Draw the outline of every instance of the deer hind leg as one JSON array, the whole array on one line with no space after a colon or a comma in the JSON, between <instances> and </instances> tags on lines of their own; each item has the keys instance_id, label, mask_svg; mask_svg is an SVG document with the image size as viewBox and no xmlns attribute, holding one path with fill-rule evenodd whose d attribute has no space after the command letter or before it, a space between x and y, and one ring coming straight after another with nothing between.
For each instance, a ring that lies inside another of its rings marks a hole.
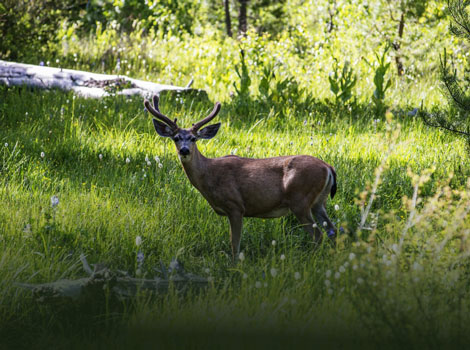
<instances>
[{"instance_id":1,"label":"deer hind leg","mask_svg":"<svg viewBox=\"0 0 470 350\"><path fill-rule=\"evenodd\" d=\"M324 204L321 204L316 206L312 207L312 211L316 219L319 223L322 226L326 229L327 235L330 239L334 239L337 231L335 226L331 221L328 216Z\"/></svg>"},{"instance_id":2,"label":"deer hind leg","mask_svg":"<svg viewBox=\"0 0 470 350\"><path fill-rule=\"evenodd\" d=\"M242 227L243 215L237 212L232 212L228 217L230 225L230 235L232 251L232 258L234 262L239 254Z\"/></svg>"},{"instance_id":3,"label":"deer hind leg","mask_svg":"<svg viewBox=\"0 0 470 350\"><path fill-rule=\"evenodd\" d=\"M302 225L303 229L314 239L315 243L319 244L321 242L322 236L321 232L318 228L314 228L313 225L315 222L309 207L307 206L302 207L296 206L290 208Z\"/></svg>"}]
</instances>

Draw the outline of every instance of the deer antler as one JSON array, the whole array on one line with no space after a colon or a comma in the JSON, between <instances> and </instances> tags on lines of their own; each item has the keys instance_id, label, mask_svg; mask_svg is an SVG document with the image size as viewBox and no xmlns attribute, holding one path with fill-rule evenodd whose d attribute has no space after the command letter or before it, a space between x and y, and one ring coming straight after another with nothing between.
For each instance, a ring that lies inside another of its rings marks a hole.
<instances>
[{"instance_id":1,"label":"deer antler","mask_svg":"<svg viewBox=\"0 0 470 350\"><path fill-rule=\"evenodd\" d=\"M161 113L159 109L159 99L157 95L153 95L153 102L154 106L152 106L150 102L147 100L144 101L144 104L148 111L154 116L162 121L166 124L171 128L173 129L177 129L178 127L176 123L177 119L173 121L166 116Z\"/></svg>"},{"instance_id":2,"label":"deer antler","mask_svg":"<svg viewBox=\"0 0 470 350\"><path fill-rule=\"evenodd\" d=\"M194 124L193 123L192 130L196 131L198 130L204 125L211 121L219 112L221 107L221 103L217 101L212 111L209 116L208 116L202 120Z\"/></svg>"}]
</instances>

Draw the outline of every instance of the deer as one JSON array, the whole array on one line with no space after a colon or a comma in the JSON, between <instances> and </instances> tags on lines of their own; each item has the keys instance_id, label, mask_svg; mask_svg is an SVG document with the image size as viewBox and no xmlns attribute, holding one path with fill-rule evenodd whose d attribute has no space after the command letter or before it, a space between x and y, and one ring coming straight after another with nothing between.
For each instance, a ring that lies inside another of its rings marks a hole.
<instances>
[{"instance_id":1,"label":"deer","mask_svg":"<svg viewBox=\"0 0 470 350\"><path fill-rule=\"evenodd\" d=\"M153 98L153 106L148 99L144 101L145 108L153 115L152 121L156 132L159 136L172 139L183 168L190 182L201 194L218 215L227 217L230 225L230 237L233 261L237 259L239 252L243 221L243 217L270 218L278 218L293 213L317 246L321 243L323 234L321 230L322 225L327 231L327 236L334 242L336 235L336 228L329 218L326 211L326 204L329 194L333 199L337 190L336 173L334 167L319 159L309 155L300 155L280 156L261 159L245 158L234 155L228 155L216 158L207 158L201 154L196 145L197 140L211 139L216 135L222 123L218 123L203 127L216 117L222 107L218 101L209 115L188 128L180 128L177 124L177 119L172 120L160 112L159 99L156 94Z\"/></svg>"}]
</instances>

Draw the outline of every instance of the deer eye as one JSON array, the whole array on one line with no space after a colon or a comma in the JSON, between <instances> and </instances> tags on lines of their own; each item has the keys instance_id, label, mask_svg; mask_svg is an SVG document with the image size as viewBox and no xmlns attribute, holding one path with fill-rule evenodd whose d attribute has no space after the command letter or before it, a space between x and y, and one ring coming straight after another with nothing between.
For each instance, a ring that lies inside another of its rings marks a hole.
<instances>
[{"instance_id":1,"label":"deer eye","mask_svg":"<svg viewBox=\"0 0 470 350\"><path fill-rule=\"evenodd\" d=\"M191 142L195 142L196 141L196 137L192 136L191 135L190 140Z\"/></svg>"},{"instance_id":2,"label":"deer eye","mask_svg":"<svg viewBox=\"0 0 470 350\"><path fill-rule=\"evenodd\" d=\"M177 135L172 139L176 142L177 142L181 140L181 138Z\"/></svg>"}]
</instances>

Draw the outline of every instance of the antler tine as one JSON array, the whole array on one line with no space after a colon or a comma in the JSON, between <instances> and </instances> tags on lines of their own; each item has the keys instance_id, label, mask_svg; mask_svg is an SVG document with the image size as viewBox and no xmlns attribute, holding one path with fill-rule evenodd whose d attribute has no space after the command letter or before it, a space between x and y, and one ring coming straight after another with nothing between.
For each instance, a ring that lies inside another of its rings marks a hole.
<instances>
[{"instance_id":1,"label":"antler tine","mask_svg":"<svg viewBox=\"0 0 470 350\"><path fill-rule=\"evenodd\" d=\"M209 122L218 114L221 108L221 103L217 101L212 111L209 116L208 116L202 120L194 124L193 123L192 129L196 131Z\"/></svg>"},{"instance_id":2,"label":"antler tine","mask_svg":"<svg viewBox=\"0 0 470 350\"><path fill-rule=\"evenodd\" d=\"M153 103L154 107L157 111L161 113L159 109L159 99L158 95L153 95Z\"/></svg>"},{"instance_id":3,"label":"antler tine","mask_svg":"<svg viewBox=\"0 0 470 350\"><path fill-rule=\"evenodd\" d=\"M153 100L154 106L152 106L150 102L147 100L144 101L144 104L148 111L154 116L162 121L170 127L174 129L177 129L176 119L175 122L170 119L164 115L159 111L158 102L159 101L158 96L154 95Z\"/></svg>"}]
</instances>

